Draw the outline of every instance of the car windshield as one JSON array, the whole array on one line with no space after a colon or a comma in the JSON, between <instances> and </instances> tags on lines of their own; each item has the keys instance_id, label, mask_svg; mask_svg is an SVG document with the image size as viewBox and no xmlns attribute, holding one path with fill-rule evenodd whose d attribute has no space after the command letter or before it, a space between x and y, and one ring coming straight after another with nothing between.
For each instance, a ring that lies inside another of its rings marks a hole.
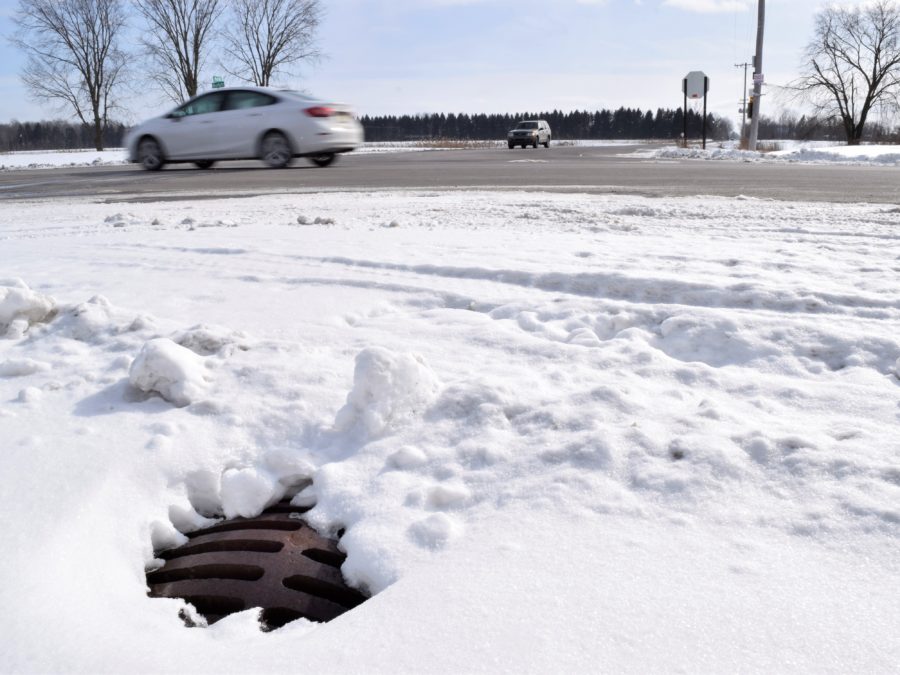
<instances>
[{"instance_id":1,"label":"car windshield","mask_svg":"<svg viewBox=\"0 0 900 675\"><path fill-rule=\"evenodd\" d=\"M536 122L519 122L517 129L538 129L538 123Z\"/></svg>"}]
</instances>

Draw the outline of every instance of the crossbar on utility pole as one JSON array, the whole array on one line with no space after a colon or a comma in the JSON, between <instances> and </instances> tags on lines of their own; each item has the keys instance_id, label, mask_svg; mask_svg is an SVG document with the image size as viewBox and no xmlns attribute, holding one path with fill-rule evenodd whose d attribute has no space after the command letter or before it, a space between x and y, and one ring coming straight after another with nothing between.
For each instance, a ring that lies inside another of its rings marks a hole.
<instances>
[{"instance_id":1,"label":"crossbar on utility pole","mask_svg":"<svg viewBox=\"0 0 900 675\"><path fill-rule=\"evenodd\" d=\"M741 111L742 113L742 121L740 137L742 145L745 139L746 127L747 101L747 68L753 64L747 62L740 64L735 64L735 68L743 68L744 72L743 99Z\"/></svg>"},{"instance_id":2,"label":"crossbar on utility pole","mask_svg":"<svg viewBox=\"0 0 900 675\"><path fill-rule=\"evenodd\" d=\"M765 0L758 0L758 25L756 45L756 54L754 60L754 93L753 97L754 107L754 112L751 122L750 134L748 144L748 150L755 151L757 146L759 121L760 117L761 103L761 97L763 78L763 46L765 15Z\"/></svg>"}]
</instances>

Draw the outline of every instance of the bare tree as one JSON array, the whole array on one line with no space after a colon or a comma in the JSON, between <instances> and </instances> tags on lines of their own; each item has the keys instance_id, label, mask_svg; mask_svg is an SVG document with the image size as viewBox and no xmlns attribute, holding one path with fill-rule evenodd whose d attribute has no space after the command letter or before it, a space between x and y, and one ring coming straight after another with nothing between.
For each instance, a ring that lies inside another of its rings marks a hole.
<instances>
[{"instance_id":1,"label":"bare tree","mask_svg":"<svg viewBox=\"0 0 900 675\"><path fill-rule=\"evenodd\" d=\"M211 30L222 12L223 0L136 0L137 9L146 21L149 31L141 41L151 62L151 77L160 86L167 97L178 103L197 94L200 75L212 37Z\"/></svg>"},{"instance_id":2,"label":"bare tree","mask_svg":"<svg viewBox=\"0 0 900 675\"><path fill-rule=\"evenodd\" d=\"M114 96L126 63L126 56L118 49L118 40L125 23L125 17L120 0L21 0L14 20L17 28L11 42L28 55L21 77L34 99L60 102L65 107L71 108L82 123L93 125L96 150L103 150L103 130L115 105Z\"/></svg>"},{"instance_id":3,"label":"bare tree","mask_svg":"<svg viewBox=\"0 0 900 675\"><path fill-rule=\"evenodd\" d=\"M228 73L251 82L258 86L269 86L276 70L292 67L304 60L314 60L321 55L315 43L315 33L321 20L322 11L320 0L233 0L233 22L225 36L226 52L231 59L225 68Z\"/></svg>"},{"instance_id":4,"label":"bare tree","mask_svg":"<svg viewBox=\"0 0 900 675\"><path fill-rule=\"evenodd\" d=\"M868 116L876 106L887 104L894 96L900 70L900 9L894 0L875 0L862 6L827 5L817 16L814 37L806 50L803 67L804 73L794 85L795 89L807 95L823 117L836 116L842 121L849 145L859 145Z\"/></svg>"}]
</instances>

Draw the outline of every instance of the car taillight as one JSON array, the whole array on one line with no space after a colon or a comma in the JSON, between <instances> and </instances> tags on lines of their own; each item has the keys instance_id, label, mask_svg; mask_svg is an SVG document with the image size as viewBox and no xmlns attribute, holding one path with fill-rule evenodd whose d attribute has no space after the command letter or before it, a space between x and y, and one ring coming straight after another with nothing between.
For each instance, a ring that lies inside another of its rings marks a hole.
<instances>
[{"instance_id":1,"label":"car taillight","mask_svg":"<svg viewBox=\"0 0 900 675\"><path fill-rule=\"evenodd\" d=\"M317 118L323 118L332 116L335 112L333 109L325 106L314 106L303 110L309 116Z\"/></svg>"}]
</instances>

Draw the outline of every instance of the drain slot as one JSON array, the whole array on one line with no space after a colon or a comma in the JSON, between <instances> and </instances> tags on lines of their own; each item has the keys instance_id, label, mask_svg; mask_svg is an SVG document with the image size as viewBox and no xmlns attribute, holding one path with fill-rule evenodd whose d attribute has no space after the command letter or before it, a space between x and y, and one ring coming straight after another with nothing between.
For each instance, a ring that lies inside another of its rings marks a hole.
<instances>
[{"instance_id":1,"label":"drain slot","mask_svg":"<svg viewBox=\"0 0 900 675\"><path fill-rule=\"evenodd\" d=\"M311 595L340 605L348 609L355 607L363 602L366 598L357 592L327 582L321 579L304 575L294 575L283 580L284 586L292 590Z\"/></svg>"},{"instance_id":2,"label":"drain slot","mask_svg":"<svg viewBox=\"0 0 900 675\"><path fill-rule=\"evenodd\" d=\"M285 500L254 519L239 518L190 533L190 541L181 547L162 552L158 555L166 561L162 567L146 574L150 597L179 598L188 601L211 624L232 613L255 607L261 608L260 620L263 630L271 630L302 617L315 621L328 621L359 605L367 599L365 595L347 585L339 570L346 557L337 547L337 542L320 535L302 521L298 515L310 509L303 507L293 507ZM193 624L185 617L186 624Z\"/></svg>"},{"instance_id":3,"label":"drain slot","mask_svg":"<svg viewBox=\"0 0 900 675\"><path fill-rule=\"evenodd\" d=\"M267 553L276 553L282 550L284 546L283 542L259 540L236 540L215 541L192 545L188 545L160 553L159 557L165 560L172 560L183 557L205 553L229 551L241 551Z\"/></svg>"},{"instance_id":4,"label":"drain slot","mask_svg":"<svg viewBox=\"0 0 900 675\"><path fill-rule=\"evenodd\" d=\"M309 549L302 552L302 555L310 559L325 565L336 568L340 568L346 558L343 554L337 553L322 549Z\"/></svg>"},{"instance_id":5,"label":"drain slot","mask_svg":"<svg viewBox=\"0 0 900 675\"><path fill-rule=\"evenodd\" d=\"M195 531L188 534L188 538L195 538L201 535L206 534L246 530L296 531L302 528L303 524L299 521L295 520L284 521L278 520L248 520L244 521L231 521L214 526L208 529Z\"/></svg>"},{"instance_id":6,"label":"drain slot","mask_svg":"<svg viewBox=\"0 0 900 675\"><path fill-rule=\"evenodd\" d=\"M207 580L212 579L250 581L255 581L261 578L265 572L263 568L251 565L218 564L200 565L185 568L168 570L164 568L147 574L147 582L152 585L178 582L188 580Z\"/></svg>"}]
</instances>

